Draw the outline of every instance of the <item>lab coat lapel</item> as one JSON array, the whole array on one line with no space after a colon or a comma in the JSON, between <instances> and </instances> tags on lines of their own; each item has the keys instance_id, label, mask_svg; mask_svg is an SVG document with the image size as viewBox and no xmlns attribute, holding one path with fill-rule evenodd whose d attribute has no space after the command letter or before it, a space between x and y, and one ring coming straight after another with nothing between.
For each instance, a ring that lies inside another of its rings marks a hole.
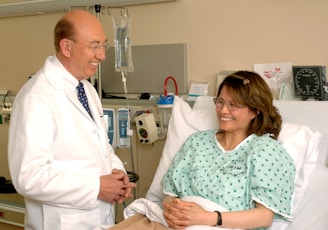
<instances>
[{"instance_id":1,"label":"lab coat lapel","mask_svg":"<svg viewBox=\"0 0 328 230\"><path fill-rule=\"evenodd\" d=\"M89 103L89 107L93 115L93 119L97 126L97 127L102 129L104 128L103 125L101 118L103 115L102 107L101 102L97 93L95 90L89 88L88 86L89 82L86 82L85 85L85 89L86 93ZM92 85L91 87L93 87Z\"/></svg>"},{"instance_id":2,"label":"lab coat lapel","mask_svg":"<svg viewBox=\"0 0 328 230\"><path fill-rule=\"evenodd\" d=\"M78 99L77 95L77 91L76 88L78 84L77 80L75 80L71 80L69 79L74 77L63 67L56 57L48 57L45 64L44 69L45 75L52 86L55 89L59 91L64 91L67 97L74 106L85 116L92 121L92 119L88 113ZM76 81L76 85L75 85L74 89L70 88L69 85L75 84L75 81ZM65 82L71 82L67 84L62 83ZM86 96L89 96L88 92ZM60 77L57 75L61 75ZM63 80L64 77L64 82Z\"/></svg>"}]
</instances>

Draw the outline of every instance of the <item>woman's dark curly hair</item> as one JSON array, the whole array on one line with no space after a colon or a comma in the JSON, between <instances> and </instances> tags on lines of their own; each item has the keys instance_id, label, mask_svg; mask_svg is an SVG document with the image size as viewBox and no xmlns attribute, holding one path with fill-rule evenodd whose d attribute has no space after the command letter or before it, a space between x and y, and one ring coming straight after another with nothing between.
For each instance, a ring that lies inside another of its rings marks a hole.
<instances>
[{"instance_id":1,"label":"woman's dark curly hair","mask_svg":"<svg viewBox=\"0 0 328 230\"><path fill-rule=\"evenodd\" d=\"M251 122L249 126L247 131L247 135L253 134L253 133L259 136L269 133L273 139L277 139L281 129L282 122L282 118L277 108L273 104L273 98L272 93L270 89L266 83L260 75L254 72L248 71L239 71L227 76L220 85L218 91L217 96L219 96L221 92L223 87L226 87L231 97L234 98L235 102L242 105L247 106L250 110L256 114L255 118Z\"/></svg>"}]
</instances>

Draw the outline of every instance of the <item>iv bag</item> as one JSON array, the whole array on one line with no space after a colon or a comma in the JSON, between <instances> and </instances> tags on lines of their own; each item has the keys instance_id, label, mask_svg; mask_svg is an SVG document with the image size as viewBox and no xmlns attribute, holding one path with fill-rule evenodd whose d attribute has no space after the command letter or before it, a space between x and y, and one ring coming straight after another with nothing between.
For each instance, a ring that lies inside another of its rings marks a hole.
<instances>
[{"instance_id":1,"label":"iv bag","mask_svg":"<svg viewBox=\"0 0 328 230\"><path fill-rule=\"evenodd\" d=\"M122 14L121 12L120 21L118 22L117 23L113 15L114 36L114 40L115 60L115 71L118 72L133 72L134 70L132 60L131 41L129 37L130 17L127 13Z\"/></svg>"}]
</instances>

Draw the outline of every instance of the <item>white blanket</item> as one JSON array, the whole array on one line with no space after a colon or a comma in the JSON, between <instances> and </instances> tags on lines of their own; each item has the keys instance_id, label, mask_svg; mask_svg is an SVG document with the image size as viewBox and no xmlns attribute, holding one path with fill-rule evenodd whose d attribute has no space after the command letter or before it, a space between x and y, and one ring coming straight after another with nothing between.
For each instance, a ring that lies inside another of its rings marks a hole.
<instances>
[{"instance_id":1,"label":"white blanket","mask_svg":"<svg viewBox=\"0 0 328 230\"><path fill-rule=\"evenodd\" d=\"M125 219L134 215L138 213L146 216L149 220L161 223L162 224L167 227L167 224L164 218L162 208L158 204L144 198L140 198L131 203L124 211L124 217ZM206 210L211 211L218 211L222 212L227 210L223 208L223 207L213 202L200 197L192 196L187 196L182 198L182 200L190 202L194 202L201 206ZM194 230L198 229L207 230L214 230L223 229L223 228L218 227L193 225L185 229L188 230ZM224 230L230 230L225 227Z\"/></svg>"}]
</instances>

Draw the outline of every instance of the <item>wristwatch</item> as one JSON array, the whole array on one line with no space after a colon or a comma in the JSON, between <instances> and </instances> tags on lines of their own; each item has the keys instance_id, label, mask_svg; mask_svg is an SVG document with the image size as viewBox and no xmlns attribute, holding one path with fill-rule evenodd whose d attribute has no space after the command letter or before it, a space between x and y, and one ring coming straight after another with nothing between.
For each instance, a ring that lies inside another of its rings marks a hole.
<instances>
[{"instance_id":1,"label":"wristwatch","mask_svg":"<svg viewBox=\"0 0 328 230\"><path fill-rule=\"evenodd\" d=\"M221 226L222 224L222 216L220 212L218 211L214 211L217 213L218 217L216 226Z\"/></svg>"}]
</instances>

